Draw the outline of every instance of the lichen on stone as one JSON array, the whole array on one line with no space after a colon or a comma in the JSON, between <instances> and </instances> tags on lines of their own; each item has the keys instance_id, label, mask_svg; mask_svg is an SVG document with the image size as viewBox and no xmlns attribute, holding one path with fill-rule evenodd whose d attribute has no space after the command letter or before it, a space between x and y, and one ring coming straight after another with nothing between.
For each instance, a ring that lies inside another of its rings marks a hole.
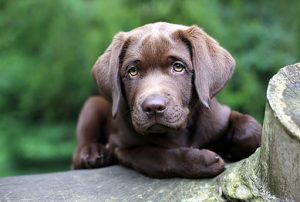
<instances>
[{"instance_id":1,"label":"lichen on stone","mask_svg":"<svg viewBox=\"0 0 300 202\"><path fill-rule=\"evenodd\" d=\"M232 167L230 171L226 172L219 181L219 183L223 193L223 195L227 200L234 201L276 201L276 198L269 193L264 187L260 179L260 169L259 165L260 153L260 147L255 153L248 158L243 160Z\"/></svg>"}]
</instances>

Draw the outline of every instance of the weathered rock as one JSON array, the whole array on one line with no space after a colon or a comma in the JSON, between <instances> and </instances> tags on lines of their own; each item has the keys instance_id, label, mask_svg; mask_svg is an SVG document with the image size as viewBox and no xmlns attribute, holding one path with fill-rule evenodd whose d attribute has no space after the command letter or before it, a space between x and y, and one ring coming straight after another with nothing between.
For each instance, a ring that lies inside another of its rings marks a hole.
<instances>
[{"instance_id":1,"label":"weathered rock","mask_svg":"<svg viewBox=\"0 0 300 202\"><path fill-rule=\"evenodd\" d=\"M15 177L9 177L0 179L0 201L92 201L175 201L184 201L188 202L209 201L232 201L236 200L243 201L274 201L275 198L268 194L260 184L257 172L259 157L259 150L247 159L233 164L227 165L226 171L217 177L212 179L191 180L189 179L154 179L146 177L132 170L119 166L115 166L99 169L90 170L72 171L57 173Z\"/></svg>"},{"instance_id":2,"label":"weathered rock","mask_svg":"<svg viewBox=\"0 0 300 202\"><path fill-rule=\"evenodd\" d=\"M263 136L261 152L261 175L262 181L271 192L280 198L284 198L290 201L300 201L300 63L288 66L282 69L270 80L267 93L267 100L264 123L263 130Z\"/></svg>"},{"instance_id":3,"label":"weathered rock","mask_svg":"<svg viewBox=\"0 0 300 202\"><path fill-rule=\"evenodd\" d=\"M258 152L236 166L232 170L229 174L224 175L221 181L221 185L225 196L230 200L262 201L300 201L300 63L282 68L270 81L267 92L267 102L263 127L262 144L260 154Z\"/></svg>"},{"instance_id":4,"label":"weathered rock","mask_svg":"<svg viewBox=\"0 0 300 202\"><path fill-rule=\"evenodd\" d=\"M271 79L267 94L267 104L263 129L262 148L257 150L253 155L246 159L236 163L228 165L224 173L212 179L193 180L187 179L154 179L146 177L132 170L119 166L115 166L99 169L75 171L47 174L4 178L0 179L0 201L99 201L183 201L187 202L212 201L300 201L300 63L284 68Z\"/></svg>"},{"instance_id":5,"label":"weathered rock","mask_svg":"<svg viewBox=\"0 0 300 202\"><path fill-rule=\"evenodd\" d=\"M209 180L168 179L161 180L145 177L135 171L129 170L120 166L114 166L105 168L92 170L72 171L60 173L4 178L0 180L0 201L90 201L176 201L223 201L219 188L216 183L217 179Z\"/></svg>"}]
</instances>

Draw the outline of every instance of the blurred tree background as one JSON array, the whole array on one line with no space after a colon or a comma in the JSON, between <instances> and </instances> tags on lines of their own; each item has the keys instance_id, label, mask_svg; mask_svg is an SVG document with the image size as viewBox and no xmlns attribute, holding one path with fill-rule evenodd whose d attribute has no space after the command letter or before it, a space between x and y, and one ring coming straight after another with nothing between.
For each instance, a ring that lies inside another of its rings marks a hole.
<instances>
[{"instance_id":1,"label":"blurred tree background","mask_svg":"<svg viewBox=\"0 0 300 202\"><path fill-rule=\"evenodd\" d=\"M166 21L174 23L190 25L196 24L202 27L232 53L237 62L237 67L233 78L226 88L218 97L224 103L229 105L232 109L251 114L262 123L264 112L266 87L269 79L284 65L297 62L300 56L300 24L299 17L300 1L278 1L256 0L250 1L228 0L167 0L163 1L129 0L24 0L0 0L0 176L47 172L69 169L72 152L75 147L75 131L77 116L86 98L92 94L96 94L97 90L90 76L90 70L99 55L104 51L111 41L112 37L119 31L127 31L143 24L158 21Z\"/></svg>"}]
</instances>

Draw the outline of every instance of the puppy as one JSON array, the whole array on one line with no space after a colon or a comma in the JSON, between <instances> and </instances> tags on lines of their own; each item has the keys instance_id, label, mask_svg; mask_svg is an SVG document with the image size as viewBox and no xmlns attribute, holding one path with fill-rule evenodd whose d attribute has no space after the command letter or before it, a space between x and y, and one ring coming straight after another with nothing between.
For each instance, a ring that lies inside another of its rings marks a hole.
<instances>
[{"instance_id":1,"label":"puppy","mask_svg":"<svg viewBox=\"0 0 300 202\"><path fill-rule=\"evenodd\" d=\"M98 59L92 70L92 74L103 97L92 97L87 100L80 114L77 129L77 135L78 145L74 153L72 165L74 169L102 167L118 163L134 169L148 176L160 178L176 177L197 178L213 177L224 171L224 162L222 158L226 156L229 160L239 160L249 156L260 146L261 126L256 120L247 115L232 111L226 106L219 104L214 97L224 86L230 78L234 70L235 64L233 57L212 38L200 28L196 26L187 26L158 22L140 27L128 32L117 33L108 49Z\"/></svg>"}]
</instances>

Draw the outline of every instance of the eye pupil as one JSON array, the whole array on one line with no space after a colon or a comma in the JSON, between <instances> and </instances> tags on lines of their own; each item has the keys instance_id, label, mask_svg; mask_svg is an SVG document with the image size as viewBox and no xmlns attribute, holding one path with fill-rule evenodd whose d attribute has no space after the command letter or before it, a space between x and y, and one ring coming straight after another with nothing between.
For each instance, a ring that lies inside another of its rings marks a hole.
<instances>
[{"instance_id":1,"label":"eye pupil","mask_svg":"<svg viewBox=\"0 0 300 202\"><path fill-rule=\"evenodd\" d=\"M176 72L182 72L184 70L185 66L179 62L175 62L173 66L173 70Z\"/></svg>"},{"instance_id":2,"label":"eye pupil","mask_svg":"<svg viewBox=\"0 0 300 202\"><path fill-rule=\"evenodd\" d=\"M137 68L133 66L129 68L128 73L132 76L136 76L138 73Z\"/></svg>"}]
</instances>

